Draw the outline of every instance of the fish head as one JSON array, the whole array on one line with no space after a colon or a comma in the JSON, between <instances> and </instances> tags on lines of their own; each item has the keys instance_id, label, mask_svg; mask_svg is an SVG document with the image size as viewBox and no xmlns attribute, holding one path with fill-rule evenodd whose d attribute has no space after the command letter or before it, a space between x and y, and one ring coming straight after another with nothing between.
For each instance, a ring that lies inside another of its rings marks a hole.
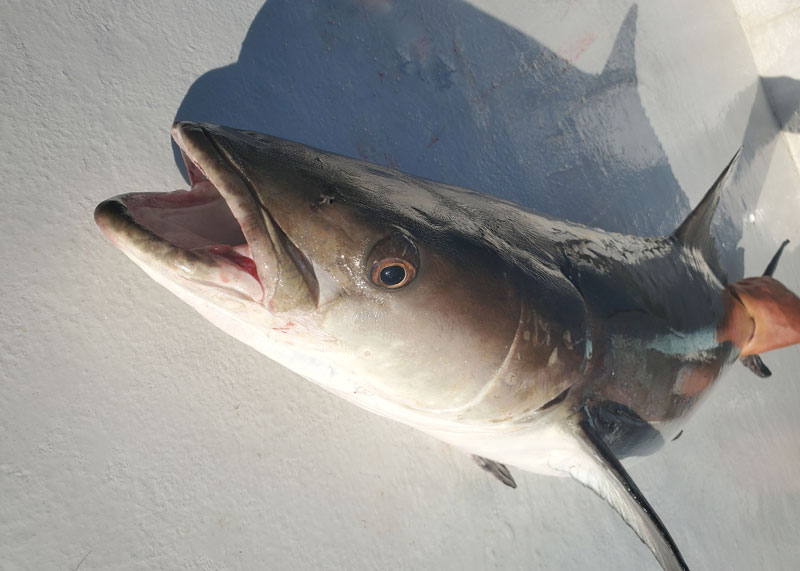
<instances>
[{"instance_id":1,"label":"fish head","mask_svg":"<svg viewBox=\"0 0 800 571\"><path fill-rule=\"evenodd\" d=\"M469 203L476 205L486 197L265 135L203 124L177 123L172 134L182 151L192 187L187 192L127 194L100 203L94 217L105 234L147 273L225 331L300 374L372 410L395 416L388 408L444 414L462 409L475 399L503 365L519 332L521 300L513 269L492 246L470 231Z\"/></svg>"}]
</instances>

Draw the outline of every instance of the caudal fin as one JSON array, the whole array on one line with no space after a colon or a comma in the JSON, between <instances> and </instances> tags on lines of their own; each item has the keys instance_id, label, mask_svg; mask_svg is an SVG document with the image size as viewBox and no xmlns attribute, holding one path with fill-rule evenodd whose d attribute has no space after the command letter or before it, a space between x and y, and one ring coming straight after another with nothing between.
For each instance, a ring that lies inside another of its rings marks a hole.
<instances>
[{"instance_id":1,"label":"caudal fin","mask_svg":"<svg viewBox=\"0 0 800 571\"><path fill-rule=\"evenodd\" d=\"M763 361L758 354L751 354L740 357L740 361L752 372L762 378L770 377L772 373ZM779 262L785 248L789 243L789 239L783 241L781 245L770 261L765 270L762 276L772 276L777 268Z\"/></svg>"},{"instance_id":2,"label":"caudal fin","mask_svg":"<svg viewBox=\"0 0 800 571\"><path fill-rule=\"evenodd\" d=\"M789 241L785 239L767 266L762 276L747 278L728 285L723 292L726 317L724 323L719 327L717 335L719 342L732 341L740 350L740 361L759 377L769 377L772 373L759 357L761 353L800 343L800 298L772 277L783 252Z\"/></svg>"},{"instance_id":3,"label":"caudal fin","mask_svg":"<svg viewBox=\"0 0 800 571\"><path fill-rule=\"evenodd\" d=\"M741 304L752 322L752 332L749 339L742 339L740 347L742 356L757 355L772 350L800 343L800 298L771 276L766 276L747 278L729 285L728 289L736 300Z\"/></svg>"}]
</instances>

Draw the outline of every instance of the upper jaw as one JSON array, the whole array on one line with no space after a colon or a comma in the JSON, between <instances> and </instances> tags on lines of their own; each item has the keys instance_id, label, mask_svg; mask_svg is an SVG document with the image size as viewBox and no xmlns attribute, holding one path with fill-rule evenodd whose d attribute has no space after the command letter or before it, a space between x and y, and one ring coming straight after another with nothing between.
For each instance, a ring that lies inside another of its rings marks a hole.
<instances>
[{"instance_id":1,"label":"upper jaw","mask_svg":"<svg viewBox=\"0 0 800 571\"><path fill-rule=\"evenodd\" d=\"M206 287L225 291L237 297L259 302L271 299L275 293L276 271L276 254L264 226L264 219L244 180L218 151L199 125L178 122L173 128L173 137L181 149L192 185L191 190L165 193L134 193L117 196L102 202L95 210L95 221L108 238L151 275L179 285Z\"/></svg>"},{"instance_id":2,"label":"upper jaw","mask_svg":"<svg viewBox=\"0 0 800 571\"><path fill-rule=\"evenodd\" d=\"M287 200L278 189L288 190L286 186L271 178L272 174L288 171L290 160L280 150L288 142L265 135L241 131L220 126L185 122L174 124L173 137L196 170L190 168L190 177L207 177L219 191L236 217L249 244L263 284L268 308L275 313L313 311L320 302L319 283L312 263L284 230L274 210L282 210L281 216L295 217L302 213L302 201ZM297 185L288 185L290 195L303 196ZM271 173L265 179L263 173Z\"/></svg>"},{"instance_id":3,"label":"upper jaw","mask_svg":"<svg viewBox=\"0 0 800 571\"><path fill-rule=\"evenodd\" d=\"M173 126L172 135L181 150L191 183L191 190L162 193L134 193L122 195L104 201L95 209L95 220L107 237L161 284L182 289L212 288L210 294L217 299L221 290L264 305L273 313L314 311L320 300L319 284L312 264L284 231L264 201L273 201L271 183L255 183L250 181L250 170L281 168L283 158L262 152L268 141L279 145L279 140L263 136L258 139L243 132L204 124L181 122ZM248 157L250 166L242 167L244 156Z\"/></svg>"},{"instance_id":4,"label":"upper jaw","mask_svg":"<svg viewBox=\"0 0 800 571\"><path fill-rule=\"evenodd\" d=\"M254 263L258 279L263 289L262 298L268 300L274 296L277 285L277 257L276 246L270 238L265 225L265 212L250 188L247 181L216 144L203 125L189 122L176 122L172 128L172 135L181 150L193 188L210 183L224 200L231 213L238 223L249 248L249 254Z\"/></svg>"}]
</instances>

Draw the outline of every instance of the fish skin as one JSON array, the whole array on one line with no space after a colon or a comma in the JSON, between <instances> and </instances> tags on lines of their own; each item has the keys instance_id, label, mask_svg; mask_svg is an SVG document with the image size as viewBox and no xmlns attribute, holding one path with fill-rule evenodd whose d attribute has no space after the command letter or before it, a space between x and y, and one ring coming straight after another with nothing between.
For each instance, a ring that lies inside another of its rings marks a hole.
<instances>
[{"instance_id":1,"label":"fish skin","mask_svg":"<svg viewBox=\"0 0 800 571\"><path fill-rule=\"evenodd\" d=\"M497 199L265 135L205 124L177 123L172 132L185 157L193 186L193 193L122 195L99 204L94 217L105 234L145 271L219 327L278 362L363 408L413 426L479 457L481 466L503 467L501 481L514 482L504 465L545 474L572 477L602 496L636 532L665 569L689 569L665 527L618 459L650 455L675 437L725 369L738 359L752 332L719 267L708 226L733 159L686 222L671 237L651 238L615 234L543 216ZM178 214L190 220L196 194L204 196L201 207L213 212L230 244L210 244L200 226L187 222L167 241L163 230ZM375 265L399 258L415 268L413 281L394 290L375 285Z\"/></svg>"}]
</instances>

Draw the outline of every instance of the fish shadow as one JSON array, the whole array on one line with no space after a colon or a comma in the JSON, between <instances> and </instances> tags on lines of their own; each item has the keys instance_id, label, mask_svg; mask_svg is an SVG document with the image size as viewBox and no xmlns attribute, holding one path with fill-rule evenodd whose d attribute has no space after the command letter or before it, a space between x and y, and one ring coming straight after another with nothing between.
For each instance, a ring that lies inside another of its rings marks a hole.
<instances>
[{"instance_id":1,"label":"fish shadow","mask_svg":"<svg viewBox=\"0 0 800 571\"><path fill-rule=\"evenodd\" d=\"M549 215L617 232L642 235L662 235L673 231L690 210L689 200L678 183L638 94L635 55L637 7L632 5L621 25L603 71L587 74L539 42L460 0L410 0L392 8L388 2L338 1L300 2L272 0L265 3L249 28L237 62L205 73L192 84L176 115L176 120L206 121L268 133L344 155L394 167L418 176L479 190ZM723 225L723 258L731 275L741 274L744 259L737 248L742 222L733 215ZM764 145L765 135L751 136ZM176 163L183 165L176 150Z\"/></svg>"},{"instance_id":2,"label":"fish shadow","mask_svg":"<svg viewBox=\"0 0 800 571\"><path fill-rule=\"evenodd\" d=\"M740 244L743 234L744 214L753 210L757 205L766 180L778 139L777 135L782 132L800 133L800 81L789 77L764 77L755 77L754 82L735 97L736 102L730 112L733 117L739 114L748 118L741 144L743 148L740 163L745 166L738 168L742 180L734 191L726 194L714 222L714 234L720 246L721 267L725 268L732 281L744 277L744 249Z\"/></svg>"},{"instance_id":3,"label":"fish shadow","mask_svg":"<svg viewBox=\"0 0 800 571\"><path fill-rule=\"evenodd\" d=\"M780 129L789 132L796 133L800 132L800 81L792 77L782 76L768 77L761 77L761 83L767 99Z\"/></svg>"}]
</instances>

